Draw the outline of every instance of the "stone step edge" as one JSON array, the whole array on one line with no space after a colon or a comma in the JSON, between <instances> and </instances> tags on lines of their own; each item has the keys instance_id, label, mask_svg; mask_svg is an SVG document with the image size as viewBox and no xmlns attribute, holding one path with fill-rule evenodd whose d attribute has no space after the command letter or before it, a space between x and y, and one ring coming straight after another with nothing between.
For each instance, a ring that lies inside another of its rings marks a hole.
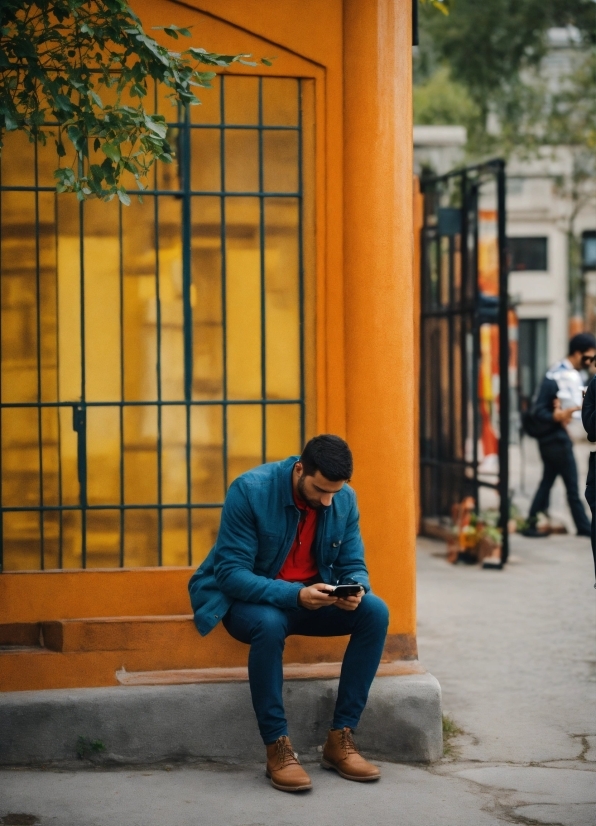
<instances>
[{"instance_id":1,"label":"stone step edge","mask_svg":"<svg viewBox=\"0 0 596 826\"><path fill-rule=\"evenodd\" d=\"M125 686L175 685L205 683L248 682L248 669L244 667L229 667L225 668L182 669L155 671L129 672L122 668L114 674L120 685ZM284 679L289 680L315 680L339 678L342 662L316 663L305 664L297 663L284 665ZM376 677L393 676L401 676L428 673L418 660L398 660L389 662L381 662Z\"/></svg>"}]
</instances>

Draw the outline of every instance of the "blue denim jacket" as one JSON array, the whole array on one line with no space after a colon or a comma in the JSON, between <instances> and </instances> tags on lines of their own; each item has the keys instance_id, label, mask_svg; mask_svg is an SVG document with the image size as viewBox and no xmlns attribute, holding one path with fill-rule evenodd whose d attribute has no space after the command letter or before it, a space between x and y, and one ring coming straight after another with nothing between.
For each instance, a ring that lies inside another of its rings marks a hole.
<instances>
[{"instance_id":1,"label":"blue denim jacket","mask_svg":"<svg viewBox=\"0 0 596 826\"><path fill-rule=\"evenodd\" d=\"M263 465L243 474L232 483L226 497L216 544L189 582L190 598L196 626L202 636L210 632L223 617L234 600L270 604L284 609L296 607L298 593L304 584L275 580L294 542L300 515L293 499L292 486L292 470L299 457L295 456L282 461ZM359 517L355 492L347 485L334 495L331 506L319 512L314 548L321 581L328 584L360 582L369 590L368 572L364 560L364 549L359 527Z\"/></svg>"}]
</instances>

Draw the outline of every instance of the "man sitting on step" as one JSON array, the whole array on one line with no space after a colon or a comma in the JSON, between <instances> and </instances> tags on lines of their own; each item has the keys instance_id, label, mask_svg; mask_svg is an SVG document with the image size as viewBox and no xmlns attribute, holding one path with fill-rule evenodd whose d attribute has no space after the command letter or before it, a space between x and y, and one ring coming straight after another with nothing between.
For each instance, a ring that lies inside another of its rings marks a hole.
<instances>
[{"instance_id":1,"label":"man sitting on step","mask_svg":"<svg viewBox=\"0 0 596 826\"><path fill-rule=\"evenodd\" d=\"M366 705L369 689L380 662L388 625L388 609L382 600L370 593L355 493L347 484L353 472L352 454L346 442L334 435L319 435L308 442L300 456L260 466L236 478L227 493L216 544L191 579L189 588L197 629L204 636L221 620L233 638L250 645L248 668L252 700L267 757L267 775L276 789L292 792L311 789L311 781L295 755L289 739L282 694L283 680L282 660L286 637L293 634L312 636L351 635L342 666L333 721L323 750L322 767L335 770L344 778L361 782L377 780L381 772L358 753L352 734ZM354 595L339 597L331 593L339 584L362 585Z\"/></svg>"}]
</instances>

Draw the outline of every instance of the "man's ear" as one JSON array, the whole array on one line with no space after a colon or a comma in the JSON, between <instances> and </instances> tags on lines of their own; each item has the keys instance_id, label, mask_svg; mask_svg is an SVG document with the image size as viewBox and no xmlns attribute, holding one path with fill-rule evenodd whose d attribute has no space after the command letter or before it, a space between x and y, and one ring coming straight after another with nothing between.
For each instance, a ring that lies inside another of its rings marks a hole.
<instances>
[{"instance_id":1,"label":"man's ear","mask_svg":"<svg viewBox=\"0 0 596 826\"><path fill-rule=\"evenodd\" d=\"M303 476L303 464L299 461L297 462L296 462L294 466L299 476Z\"/></svg>"}]
</instances>

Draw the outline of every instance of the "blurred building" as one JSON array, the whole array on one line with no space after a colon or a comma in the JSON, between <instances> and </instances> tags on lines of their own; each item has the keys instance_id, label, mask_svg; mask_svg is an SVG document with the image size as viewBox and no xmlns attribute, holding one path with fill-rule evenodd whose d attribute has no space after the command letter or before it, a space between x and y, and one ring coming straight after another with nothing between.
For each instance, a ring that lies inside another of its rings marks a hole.
<instances>
[{"instance_id":1,"label":"blurred building","mask_svg":"<svg viewBox=\"0 0 596 826\"><path fill-rule=\"evenodd\" d=\"M463 165L465 157L465 149L467 138L467 131L465 127L454 125L415 125L413 129L415 168L416 174L423 177L426 172L437 175L443 175Z\"/></svg>"}]
</instances>

